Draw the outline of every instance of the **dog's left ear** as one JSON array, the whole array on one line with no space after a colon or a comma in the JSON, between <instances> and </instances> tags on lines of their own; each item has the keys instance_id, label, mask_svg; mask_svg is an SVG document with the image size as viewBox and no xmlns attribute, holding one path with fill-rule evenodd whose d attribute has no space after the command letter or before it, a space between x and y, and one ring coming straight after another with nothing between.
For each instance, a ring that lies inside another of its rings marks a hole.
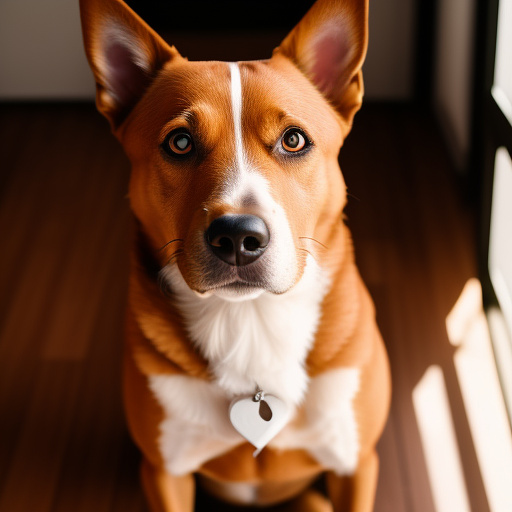
<instances>
[{"instance_id":1,"label":"dog's left ear","mask_svg":"<svg viewBox=\"0 0 512 512\"><path fill-rule=\"evenodd\" d=\"M109 120L114 131L119 127L143 95L166 62L181 57L176 49L170 46L121 0L80 0L80 8L85 50L95 77L97 89L96 101L98 110Z\"/></svg>"},{"instance_id":2,"label":"dog's left ear","mask_svg":"<svg viewBox=\"0 0 512 512\"><path fill-rule=\"evenodd\" d=\"M361 69L367 49L368 0L318 0L273 53L283 55L291 59L302 72L311 80L342 116L344 138L350 130L354 115L361 106L363 93L363 85Z\"/></svg>"}]
</instances>

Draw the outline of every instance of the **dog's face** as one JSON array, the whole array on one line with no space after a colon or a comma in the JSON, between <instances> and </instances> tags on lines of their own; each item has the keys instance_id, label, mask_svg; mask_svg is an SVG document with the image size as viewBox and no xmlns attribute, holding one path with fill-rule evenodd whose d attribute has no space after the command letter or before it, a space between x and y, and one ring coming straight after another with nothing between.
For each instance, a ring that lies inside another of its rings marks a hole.
<instances>
[{"instance_id":1,"label":"dog's face","mask_svg":"<svg viewBox=\"0 0 512 512\"><path fill-rule=\"evenodd\" d=\"M325 228L341 215L343 186L337 158L342 139L340 125L333 110L308 80L286 58L273 61L241 64L211 63L192 63L182 60L167 65L153 85L151 92L142 99L133 112L123 138L124 146L133 164L130 194L132 208L156 248L176 238L161 255L162 265L177 252L173 260L190 288L201 293L210 291L225 296L252 296L264 290L279 293L287 291L301 276L308 250L315 251L309 238L325 240Z\"/></svg>"},{"instance_id":2,"label":"dog's face","mask_svg":"<svg viewBox=\"0 0 512 512\"><path fill-rule=\"evenodd\" d=\"M362 99L360 69L366 46L366 10L364 1L318 2L268 60L236 63L212 62L188 62L139 20L122 2L82 1L82 14L86 47L98 83L98 108L107 116L132 163L130 190L131 207L161 267L176 267L189 287L204 297L213 294L232 300L253 298L263 292L284 293L301 279L308 254L318 255L339 222L345 202L344 184L336 157Z\"/></svg>"}]
</instances>

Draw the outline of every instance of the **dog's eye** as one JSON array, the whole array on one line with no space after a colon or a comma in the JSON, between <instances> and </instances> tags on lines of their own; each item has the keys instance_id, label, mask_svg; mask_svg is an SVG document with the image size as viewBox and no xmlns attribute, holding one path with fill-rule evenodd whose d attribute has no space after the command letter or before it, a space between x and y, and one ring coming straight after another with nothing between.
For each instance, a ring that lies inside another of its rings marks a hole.
<instances>
[{"instance_id":1,"label":"dog's eye","mask_svg":"<svg viewBox=\"0 0 512 512\"><path fill-rule=\"evenodd\" d=\"M298 152L304 149L308 145L308 141L306 136L303 131L297 128L289 128L284 134L281 140L281 144L285 151L290 152Z\"/></svg>"},{"instance_id":2,"label":"dog's eye","mask_svg":"<svg viewBox=\"0 0 512 512\"><path fill-rule=\"evenodd\" d=\"M172 156L176 155L180 156L188 154L192 151L193 145L192 137L187 131L181 130L175 130L168 135L164 141L163 148L166 152Z\"/></svg>"}]
</instances>

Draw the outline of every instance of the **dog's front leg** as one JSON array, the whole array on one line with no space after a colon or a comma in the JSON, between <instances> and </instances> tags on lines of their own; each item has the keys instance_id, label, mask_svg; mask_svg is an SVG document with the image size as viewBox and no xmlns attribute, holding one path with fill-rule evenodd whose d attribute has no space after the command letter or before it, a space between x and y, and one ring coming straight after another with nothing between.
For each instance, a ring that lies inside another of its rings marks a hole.
<instances>
[{"instance_id":1,"label":"dog's front leg","mask_svg":"<svg viewBox=\"0 0 512 512\"><path fill-rule=\"evenodd\" d=\"M193 512L194 508L195 488L195 480L192 474L177 477L170 474L162 467L155 467L146 459L144 459L141 466L142 483L147 500L150 506L151 512Z\"/></svg>"},{"instance_id":2,"label":"dog's front leg","mask_svg":"<svg viewBox=\"0 0 512 512\"><path fill-rule=\"evenodd\" d=\"M331 472L327 473L327 483L328 493L333 506L334 512L372 512L373 509L378 477L378 468L379 464L376 452L372 451L366 457L361 460L354 474L350 476L339 476Z\"/></svg>"}]
</instances>

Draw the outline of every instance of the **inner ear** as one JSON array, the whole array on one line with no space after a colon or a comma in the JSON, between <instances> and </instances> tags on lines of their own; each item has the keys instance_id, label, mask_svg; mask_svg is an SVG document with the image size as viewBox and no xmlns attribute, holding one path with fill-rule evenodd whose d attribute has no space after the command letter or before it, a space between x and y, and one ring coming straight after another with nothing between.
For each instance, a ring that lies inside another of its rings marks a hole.
<instances>
[{"instance_id":1,"label":"inner ear","mask_svg":"<svg viewBox=\"0 0 512 512\"><path fill-rule=\"evenodd\" d=\"M342 24L332 23L331 26L325 27L325 30L312 41L310 51L312 55L311 62L311 67L309 71L311 79L320 90L328 97L332 94L336 87L342 84L348 78L345 71L349 66L353 53L353 47L350 43L349 29Z\"/></svg>"},{"instance_id":2,"label":"inner ear","mask_svg":"<svg viewBox=\"0 0 512 512\"><path fill-rule=\"evenodd\" d=\"M108 63L108 67L105 71L105 87L108 93L119 107L119 112L118 117L121 117L132 108L149 84L150 76L147 62L134 52L125 42L117 41L115 39L107 44L105 51L105 58Z\"/></svg>"}]
</instances>

